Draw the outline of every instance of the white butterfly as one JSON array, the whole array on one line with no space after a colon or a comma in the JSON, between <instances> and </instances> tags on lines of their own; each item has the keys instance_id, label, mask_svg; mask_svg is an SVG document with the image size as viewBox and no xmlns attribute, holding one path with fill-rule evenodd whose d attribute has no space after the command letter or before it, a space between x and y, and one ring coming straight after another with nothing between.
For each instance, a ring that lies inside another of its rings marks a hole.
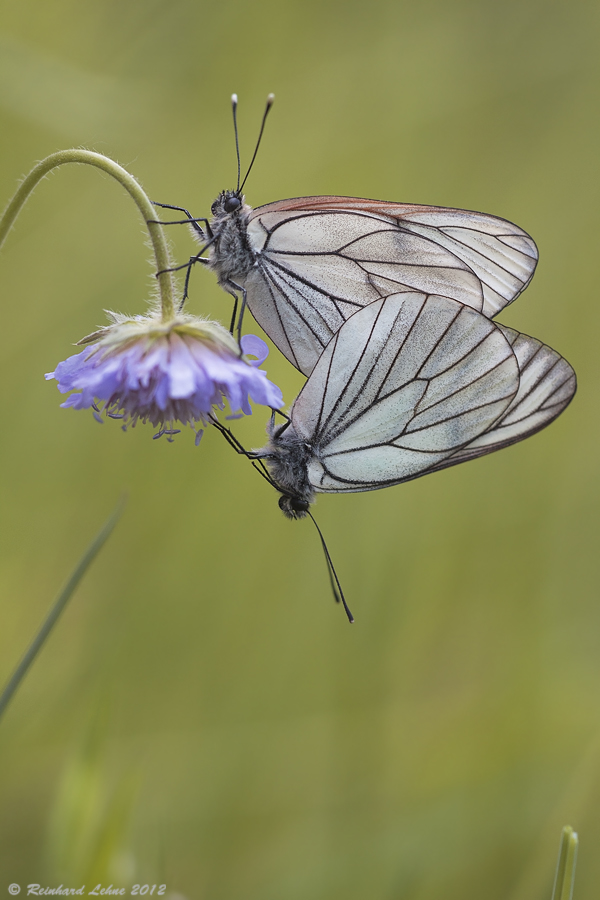
<instances>
[{"instance_id":1,"label":"white butterfly","mask_svg":"<svg viewBox=\"0 0 600 900\"><path fill-rule=\"evenodd\" d=\"M239 293L257 321L288 360L303 373L309 376L325 347L347 319L359 309L391 293L410 290L444 296L461 302L491 319L522 292L533 276L538 256L535 242L523 230L503 219L481 213L457 209L334 196L303 197L277 201L253 210L246 202L242 190L255 160L266 119L274 98L269 96L253 158L241 184L236 118L237 96L232 97L238 161L238 187L221 193L212 205L212 219L195 219L183 207L168 207L185 211L204 247L187 265L189 273L192 262L202 262L214 271L222 288L237 297Z\"/></svg>"},{"instance_id":2,"label":"white butterfly","mask_svg":"<svg viewBox=\"0 0 600 900\"><path fill-rule=\"evenodd\" d=\"M309 197L280 201L252 210L236 192L226 191L215 200L210 228L212 244L208 264L225 290L242 292L253 316L288 360L308 376L325 348L342 325L355 311L392 292L412 290L441 295L460 302L490 318L515 299L529 283L537 263L537 248L526 232L504 220L477 212L340 197Z\"/></svg>"},{"instance_id":3,"label":"white butterfly","mask_svg":"<svg viewBox=\"0 0 600 900\"><path fill-rule=\"evenodd\" d=\"M289 421L271 431L267 447L248 455L266 462L271 482L281 493L280 508L292 519L306 515L316 493L360 492L394 485L494 451L525 438L549 424L565 409L577 389L574 369L559 354L537 340L493 322L470 307L443 296L406 291L375 300L349 318L326 347L292 407Z\"/></svg>"}]
</instances>

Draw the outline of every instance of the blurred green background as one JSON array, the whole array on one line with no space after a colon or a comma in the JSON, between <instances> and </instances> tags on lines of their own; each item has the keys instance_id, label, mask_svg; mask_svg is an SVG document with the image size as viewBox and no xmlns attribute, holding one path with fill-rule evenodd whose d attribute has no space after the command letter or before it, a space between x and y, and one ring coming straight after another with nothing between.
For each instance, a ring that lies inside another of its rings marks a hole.
<instances>
[{"instance_id":1,"label":"blurred green background","mask_svg":"<svg viewBox=\"0 0 600 900\"><path fill-rule=\"evenodd\" d=\"M79 338L105 322L103 308L141 314L152 283L141 219L120 186L90 167L64 167L39 186L0 254L2 394L0 680L7 679L61 584L123 490L130 492L126 511L0 726L0 894L8 883L161 883L189 900L480 900L549 898L560 827L570 822L583 836L575 896L590 900L600 891L600 630L598 520L598 217L598 5L584 0L425 0L208 2L204 0L5 0L0 11L0 195L7 200L32 163L57 149L78 145L108 154L132 170L155 200L182 204L205 216L217 192L236 183L229 95L237 90L243 162L249 162L266 94L278 95L246 194L251 205L303 194L334 193L471 208L513 219L535 237L542 257L532 286L500 320L557 348L576 367L580 386L575 402L553 426L521 445L395 489L320 499L316 511L357 621L351 629L332 600L317 536L310 524L284 521L273 493L214 432L195 449L191 432L156 443L148 426L123 434L116 423L99 426L89 414L60 409L56 384L42 380ZM208 272L193 272L190 311L229 320L231 304ZM265 366L291 403L303 380L274 350ZM235 429L246 445L262 445L266 414L262 409ZM183 262L195 246L185 229L171 229L175 255Z\"/></svg>"}]
</instances>

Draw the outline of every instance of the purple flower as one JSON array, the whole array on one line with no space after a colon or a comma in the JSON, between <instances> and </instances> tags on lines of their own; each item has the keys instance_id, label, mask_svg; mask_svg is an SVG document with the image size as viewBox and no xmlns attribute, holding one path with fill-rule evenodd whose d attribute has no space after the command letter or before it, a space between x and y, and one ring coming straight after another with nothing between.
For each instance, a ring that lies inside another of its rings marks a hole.
<instances>
[{"instance_id":1,"label":"purple flower","mask_svg":"<svg viewBox=\"0 0 600 900\"><path fill-rule=\"evenodd\" d=\"M180 429L173 428L175 423L188 424L197 431L197 444L203 433L199 426L209 423L213 408L223 409L226 398L233 413L251 414L250 400L277 409L284 403L281 392L258 367L268 355L268 348L260 338L249 334L242 338L242 352L257 359L250 360L240 357L235 340L221 325L181 314L166 324L153 315L128 318L110 313L114 323L79 342L90 343L83 351L58 364L54 372L46 374L46 379L56 378L61 393L74 391L61 406L79 409L92 408L97 419L102 422L101 414L122 420L123 429L142 420L160 428L155 438L166 434L169 441Z\"/></svg>"}]
</instances>

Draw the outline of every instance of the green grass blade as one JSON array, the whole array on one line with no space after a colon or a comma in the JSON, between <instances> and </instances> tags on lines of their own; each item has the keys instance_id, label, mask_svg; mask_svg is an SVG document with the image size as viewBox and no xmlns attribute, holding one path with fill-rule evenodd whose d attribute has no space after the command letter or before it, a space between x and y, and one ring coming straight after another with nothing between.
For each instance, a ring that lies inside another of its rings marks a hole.
<instances>
[{"instance_id":1,"label":"green grass blade","mask_svg":"<svg viewBox=\"0 0 600 900\"><path fill-rule=\"evenodd\" d=\"M552 900L571 900L573 893L575 870L578 845L578 836L571 826L565 826L562 831L561 841L553 891L552 896Z\"/></svg>"},{"instance_id":2,"label":"green grass blade","mask_svg":"<svg viewBox=\"0 0 600 900\"><path fill-rule=\"evenodd\" d=\"M0 718L49 635L51 631L82 578L112 532L122 513L126 501L122 497L113 511L103 526L84 553L59 594L42 625L4 689L0 695Z\"/></svg>"}]
</instances>

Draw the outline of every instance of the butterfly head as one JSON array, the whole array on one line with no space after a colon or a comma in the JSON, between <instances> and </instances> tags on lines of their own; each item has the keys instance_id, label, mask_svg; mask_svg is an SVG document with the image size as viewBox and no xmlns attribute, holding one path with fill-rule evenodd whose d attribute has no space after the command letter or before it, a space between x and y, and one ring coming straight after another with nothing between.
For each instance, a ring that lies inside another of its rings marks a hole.
<instances>
[{"instance_id":1,"label":"butterfly head","mask_svg":"<svg viewBox=\"0 0 600 900\"><path fill-rule=\"evenodd\" d=\"M279 506L285 516L291 519L299 519L303 518L307 515L310 505L310 501L301 498L290 494L282 494L279 499Z\"/></svg>"},{"instance_id":2,"label":"butterfly head","mask_svg":"<svg viewBox=\"0 0 600 900\"><path fill-rule=\"evenodd\" d=\"M235 213L242 209L244 205L244 197L237 191L222 191L213 203L211 209L213 216L218 217L225 215L230 215Z\"/></svg>"}]
</instances>

